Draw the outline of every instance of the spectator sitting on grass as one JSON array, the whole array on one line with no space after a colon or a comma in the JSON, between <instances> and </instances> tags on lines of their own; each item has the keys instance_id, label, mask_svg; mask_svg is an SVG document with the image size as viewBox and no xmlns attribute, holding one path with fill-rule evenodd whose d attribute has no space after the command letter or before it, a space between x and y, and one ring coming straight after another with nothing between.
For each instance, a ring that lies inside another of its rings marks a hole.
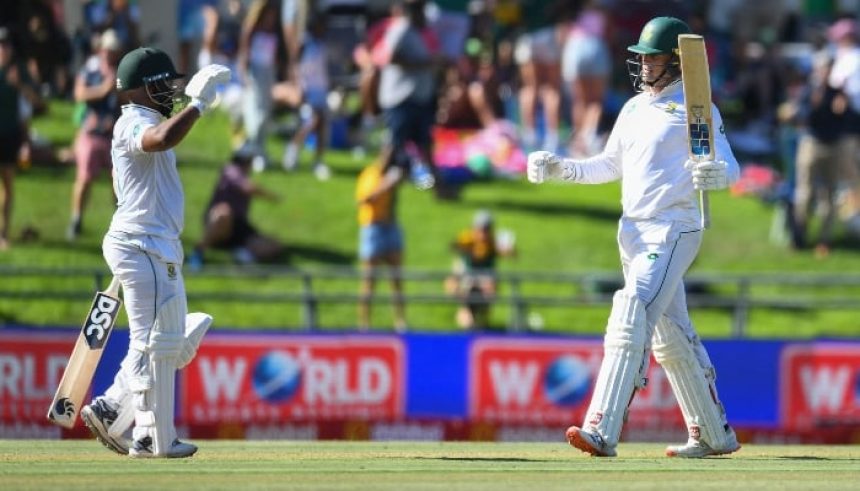
<instances>
[{"instance_id":1,"label":"spectator sitting on grass","mask_svg":"<svg viewBox=\"0 0 860 491\"><path fill-rule=\"evenodd\" d=\"M261 234L250 222L249 213L251 198L257 196L274 201L278 201L278 196L254 183L249 177L255 150L251 144L245 144L234 152L231 161L223 169L204 217L204 227L203 238L196 246L188 262L191 269L199 269L204 263L204 253L207 248L227 249L232 250L235 261L241 264L270 261L281 254L283 247L276 239Z\"/></svg>"},{"instance_id":2,"label":"spectator sitting on grass","mask_svg":"<svg viewBox=\"0 0 860 491\"><path fill-rule=\"evenodd\" d=\"M479 210L474 217L472 227L460 232L451 247L458 255L453 274L446 281L445 288L447 293L460 296L463 302L457 313L456 319L459 326L464 329L483 328L489 325L489 307L497 291L497 285L495 267L497 256L513 256L515 252L512 233L508 231L495 235L492 215L487 210Z\"/></svg>"}]
</instances>

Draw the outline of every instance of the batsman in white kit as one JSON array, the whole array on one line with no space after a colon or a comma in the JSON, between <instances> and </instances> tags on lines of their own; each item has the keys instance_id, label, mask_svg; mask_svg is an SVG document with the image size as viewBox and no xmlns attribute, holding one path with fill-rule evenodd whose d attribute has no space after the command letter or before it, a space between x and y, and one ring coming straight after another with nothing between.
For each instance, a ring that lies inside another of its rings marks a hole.
<instances>
[{"instance_id":1,"label":"batsman in white kit","mask_svg":"<svg viewBox=\"0 0 860 491\"><path fill-rule=\"evenodd\" d=\"M180 239L184 221L184 197L173 148L183 140L198 119L216 101L216 86L229 81L230 69L219 65L208 65L192 77L182 92L183 76L177 73L169 56L157 48L141 47L126 54L117 68L117 87L123 104L121 117L116 121L112 141L113 182L118 206L103 242L103 254L112 273L121 283L130 331L130 345L112 386L80 411L82 419L99 441L115 452L137 458L162 457L179 458L193 455L198 447L178 440L174 423L174 397L175 371L190 363L212 319L208 314L188 313L182 269L183 251ZM133 423L132 440L124 435ZM173 105L180 101L188 105L182 109Z\"/></svg>"},{"instance_id":2,"label":"batsman in white kit","mask_svg":"<svg viewBox=\"0 0 860 491\"><path fill-rule=\"evenodd\" d=\"M707 209L697 207L697 192L724 189L739 178L739 167L723 132L721 116L707 97L713 119L713 158L691 159L688 152L687 115L679 56L679 35L691 33L686 23L673 17L656 17L643 27L638 43L627 48L635 55L626 63L638 94L625 103L601 154L584 160L564 159L546 151L532 152L528 159L528 179L535 184L552 179L591 185L622 180L622 216L619 222L618 240L625 286L615 293L604 340L604 355L595 384L593 395L582 427L572 426L566 431L566 439L573 446L594 456L614 457L626 414L637 389L644 387L651 352L664 369L683 414L689 435L687 444L668 446L667 456L697 458L731 453L741 448L717 394L715 370L692 325L687 309L683 276L699 252Z\"/></svg>"}]
</instances>

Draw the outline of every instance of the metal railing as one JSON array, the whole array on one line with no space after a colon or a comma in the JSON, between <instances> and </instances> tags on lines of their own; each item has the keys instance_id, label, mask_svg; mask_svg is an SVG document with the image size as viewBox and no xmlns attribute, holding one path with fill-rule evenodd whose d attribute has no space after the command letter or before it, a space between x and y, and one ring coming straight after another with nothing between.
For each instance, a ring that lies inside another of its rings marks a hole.
<instances>
[{"instance_id":1,"label":"metal railing","mask_svg":"<svg viewBox=\"0 0 860 491\"><path fill-rule=\"evenodd\" d=\"M746 336L750 313L753 309L844 310L860 309L860 275L790 274L691 274L685 279L688 306L695 308L710 308L730 311L732 320L731 336L742 337ZM186 281L213 280L219 289L189 288L188 300L255 303L287 303L301 306L301 327L312 331L320 328L320 306L330 304L357 304L361 299L356 287L346 291L326 288L323 283L337 279L354 287L362 277L362 271L348 268L300 269L285 267L209 267L198 273L186 273ZM490 299L473 298L474 302L485 302L509 307L508 332L526 331L530 310L536 307L567 307L609 305L614 291L622 285L618 274L589 273L501 272L496 275L500 294ZM0 299L60 300L77 301L91 298L93 290L65 288L53 279L74 277L90 278L94 289L104 289L110 278L109 270L96 268L57 268L0 266ZM400 277L406 286L402 299L406 304L459 305L464 301L463 296L444 294L439 286L452 273L445 271L403 270ZM260 291L250 288L235 290L223 288L229 281L286 280L293 286ZM372 298L373 303L390 303L395 300L392 294L376 294ZM418 289L427 291L412 294L410 284L431 283L431 287ZM36 279L37 286L21 285L23 278ZM376 276L382 282L391 276L383 271Z\"/></svg>"}]
</instances>

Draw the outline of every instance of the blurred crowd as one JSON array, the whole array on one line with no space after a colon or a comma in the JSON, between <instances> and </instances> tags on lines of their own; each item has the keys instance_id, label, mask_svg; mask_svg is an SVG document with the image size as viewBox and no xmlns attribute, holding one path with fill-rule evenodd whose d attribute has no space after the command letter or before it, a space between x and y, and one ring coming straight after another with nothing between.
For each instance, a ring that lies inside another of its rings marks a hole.
<instances>
[{"instance_id":1,"label":"blurred crowd","mask_svg":"<svg viewBox=\"0 0 860 491\"><path fill-rule=\"evenodd\" d=\"M274 258L282 248L274 239L260 235L248 221L247 210L251 196L278 197L251 183L252 174L279 167L292 172L306 159L316 178L325 182L333 173L325 158L328 148L349 149L358 159L373 155L371 171L356 196L362 233L359 256L369 269L383 263L398 267L402 244L397 228L376 226L396 221L394 194L401 183L410 181L441 199L457 199L459 189L470 180L515 176L523 172L528 151L544 149L583 158L599 153L622 103L633 90L624 63L644 24L655 15L671 15L685 19L695 31L706 36L715 102L721 107L729 139L745 168L735 193L754 193L778 205L771 237L788 247L813 248L817 257L826 257L838 237L860 234L860 60L859 1L738 0L176 0L178 45L161 47L176 53L177 69L189 75L211 62L233 67L234 79L221 95L222 108L230 115L233 149L205 217L206 234L190 257L192 265L201 266L208 247L230 247L240 263ZM140 21L146 2L131 0L25 0L6 2L0 12L0 171L3 183L0 249L8 248L15 170L45 160L73 163L76 168L67 238L74 241L83 231L89 184L110 169L109 140L119 108L115 86L115 69L122 54L142 44L159 42ZM78 134L69 153L51 152L29 128L29 120L46 112L50 98L74 99ZM64 20L69 8L80 9L81 25L66 29ZM283 154L270 155L269 138L283 139Z\"/></svg>"}]
</instances>

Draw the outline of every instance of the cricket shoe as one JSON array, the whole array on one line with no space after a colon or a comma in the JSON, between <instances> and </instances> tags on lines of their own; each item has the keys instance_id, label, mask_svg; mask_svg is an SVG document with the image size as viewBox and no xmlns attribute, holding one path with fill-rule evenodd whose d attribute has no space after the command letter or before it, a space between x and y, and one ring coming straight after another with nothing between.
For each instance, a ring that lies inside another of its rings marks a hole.
<instances>
[{"instance_id":1,"label":"cricket shoe","mask_svg":"<svg viewBox=\"0 0 860 491\"><path fill-rule=\"evenodd\" d=\"M109 429L113 424L117 417L117 411L111 408L109 404L101 397L97 397L90 404L83 407L80 414L83 421L99 442L109 449L121 455L129 455L130 440L122 437L117 437L110 435Z\"/></svg>"},{"instance_id":2,"label":"cricket shoe","mask_svg":"<svg viewBox=\"0 0 860 491\"><path fill-rule=\"evenodd\" d=\"M146 437L134 441L133 445L129 451L129 456L133 458L154 458L163 456L155 455L151 437ZM194 455L198 449L198 446L175 439L172 443L166 454L162 457L170 458L185 458Z\"/></svg>"},{"instance_id":3,"label":"cricket shoe","mask_svg":"<svg viewBox=\"0 0 860 491\"><path fill-rule=\"evenodd\" d=\"M714 448L692 435L690 437L685 445L669 446L666 450L667 457L694 458L701 458L729 454L738 450L742 447L738 442L734 430L727 426L726 430L727 436L725 447Z\"/></svg>"},{"instance_id":4,"label":"cricket shoe","mask_svg":"<svg viewBox=\"0 0 860 491\"><path fill-rule=\"evenodd\" d=\"M617 454L614 448L606 444L603 438L595 431L588 431L575 426L570 426L566 431L566 437L569 444L574 447L595 457L615 457Z\"/></svg>"}]
</instances>

